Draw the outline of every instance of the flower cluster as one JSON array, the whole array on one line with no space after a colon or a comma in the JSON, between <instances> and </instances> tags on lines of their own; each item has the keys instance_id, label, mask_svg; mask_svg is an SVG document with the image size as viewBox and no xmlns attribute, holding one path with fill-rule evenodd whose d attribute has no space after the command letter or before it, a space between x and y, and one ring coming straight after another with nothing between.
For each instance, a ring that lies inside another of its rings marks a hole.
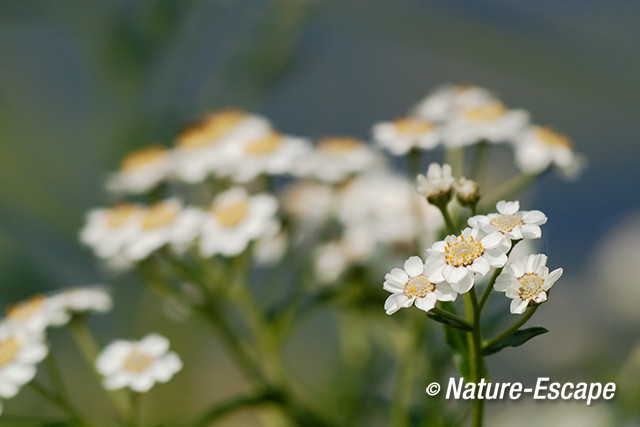
<instances>
[{"instance_id":1,"label":"flower cluster","mask_svg":"<svg viewBox=\"0 0 640 427\"><path fill-rule=\"evenodd\" d=\"M569 138L549 128L533 124L530 120L530 115L524 110L507 108L497 97L484 88L466 84L455 86L451 85L443 86L427 96L414 107L409 116L390 122L381 122L373 126L373 136L379 146L394 155L404 155L413 149L422 150L430 150L442 144L447 149L467 146L481 142L493 144L508 143L513 147L515 164L523 173L531 175L539 174L552 166L559 168L566 176L574 177L579 174L585 163L583 156L576 154Z\"/></svg>"}]
</instances>

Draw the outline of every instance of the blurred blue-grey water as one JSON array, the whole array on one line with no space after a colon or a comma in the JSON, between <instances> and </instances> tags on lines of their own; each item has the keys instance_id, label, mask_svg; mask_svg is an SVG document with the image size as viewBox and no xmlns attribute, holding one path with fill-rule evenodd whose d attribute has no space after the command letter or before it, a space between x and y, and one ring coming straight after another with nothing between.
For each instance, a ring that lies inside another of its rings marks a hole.
<instances>
[{"instance_id":1,"label":"blurred blue-grey water","mask_svg":"<svg viewBox=\"0 0 640 427\"><path fill-rule=\"evenodd\" d=\"M106 172L115 169L125 151L155 142L170 144L183 123L208 110L233 105L267 115L282 131L305 136L348 134L369 138L372 123L400 116L432 89L444 83L472 82L495 91L509 106L527 109L536 123L551 126L572 137L576 150L588 156L590 166L578 181L569 182L552 173L545 175L522 203L528 209L540 209L549 217L542 250L550 256L550 267L563 266L565 275L536 319L552 332L523 348L503 352L490 363L496 379L531 378L544 374L576 380L591 378L600 363L622 363L639 339L637 318L615 317L616 305L603 299L603 289L616 277L603 277L596 267L601 264L603 243L617 226L640 212L639 170L640 54L640 3L629 1L513 1L323 0L115 1L0 1L0 280L3 304L69 285L114 281L117 312L95 322L105 343L117 332L138 336L153 328L163 328L186 348L191 336L153 310L141 314L125 302L147 297L136 290L135 277L109 276L76 240L86 210L110 202L103 185ZM207 390L225 377L211 372L200 389ZM190 373L182 383L191 385L198 374ZM640 244L632 243L628 250L640 255ZM313 329L332 337L321 325L311 324ZM214 341L202 344L218 353ZM505 161L504 169L512 172L513 166ZM304 352L304 340L294 348ZM640 286L633 275L630 287Z\"/></svg>"}]
</instances>

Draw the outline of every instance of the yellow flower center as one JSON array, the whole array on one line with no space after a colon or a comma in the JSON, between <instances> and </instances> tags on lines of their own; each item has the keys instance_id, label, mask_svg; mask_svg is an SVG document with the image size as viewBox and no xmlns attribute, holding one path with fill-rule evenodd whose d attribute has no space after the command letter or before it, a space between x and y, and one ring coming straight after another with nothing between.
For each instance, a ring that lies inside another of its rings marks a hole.
<instances>
[{"instance_id":1,"label":"yellow flower center","mask_svg":"<svg viewBox=\"0 0 640 427\"><path fill-rule=\"evenodd\" d=\"M16 338L12 337L4 341L0 342L0 368L13 361L20 348L20 342Z\"/></svg>"},{"instance_id":2,"label":"yellow flower center","mask_svg":"<svg viewBox=\"0 0 640 427\"><path fill-rule=\"evenodd\" d=\"M571 140L566 136L555 132L547 127L537 127L536 130L538 137L547 145L571 149L573 144Z\"/></svg>"},{"instance_id":3,"label":"yellow flower center","mask_svg":"<svg viewBox=\"0 0 640 427\"><path fill-rule=\"evenodd\" d=\"M493 121L499 119L505 115L508 111L504 105L500 102L494 101L471 109L464 114L466 118L472 121L482 122L486 122Z\"/></svg>"},{"instance_id":4,"label":"yellow flower center","mask_svg":"<svg viewBox=\"0 0 640 427\"><path fill-rule=\"evenodd\" d=\"M518 279L521 285L519 289L521 300L532 300L544 290L543 288L544 280L534 273L527 273Z\"/></svg>"},{"instance_id":5,"label":"yellow flower center","mask_svg":"<svg viewBox=\"0 0 640 427\"><path fill-rule=\"evenodd\" d=\"M43 307L46 300L45 296L38 294L25 301L8 307L6 311L7 311L7 317L8 317L14 320L23 320L29 318L34 315L41 311Z\"/></svg>"},{"instance_id":6,"label":"yellow flower center","mask_svg":"<svg viewBox=\"0 0 640 427\"><path fill-rule=\"evenodd\" d=\"M275 151L279 148L282 143L283 139L283 135L273 132L269 136L259 139L255 140L247 144L245 148L245 152L250 155L263 155L271 153Z\"/></svg>"},{"instance_id":7,"label":"yellow flower center","mask_svg":"<svg viewBox=\"0 0 640 427\"><path fill-rule=\"evenodd\" d=\"M394 127L399 133L404 135L415 136L432 131L435 127L432 123L428 121L411 118L402 118L404 119L399 119L393 122Z\"/></svg>"},{"instance_id":8,"label":"yellow flower center","mask_svg":"<svg viewBox=\"0 0 640 427\"><path fill-rule=\"evenodd\" d=\"M123 204L115 207L109 210L106 215L106 226L109 228L117 228L122 226L128 222L134 214L136 212L139 210L139 207L131 204Z\"/></svg>"},{"instance_id":9,"label":"yellow flower center","mask_svg":"<svg viewBox=\"0 0 640 427\"><path fill-rule=\"evenodd\" d=\"M522 218L516 215L512 215L502 214L504 215L499 215L493 218L490 223L504 232L511 232L516 226L520 226L524 225Z\"/></svg>"},{"instance_id":10,"label":"yellow flower center","mask_svg":"<svg viewBox=\"0 0 640 427\"><path fill-rule=\"evenodd\" d=\"M239 110L233 109L225 109L210 114L199 124L190 127L183 131L179 138L177 144L179 148L190 149L196 149L205 147L215 143L221 138L228 134L232 129L246 117L245 113Z\"/></svg>"},{"instance_id":11,"label":"yellow flower center","mask_svg":"<svg viewBox=\"0 0 640 427\"><path fill-rule=\"evenodd\" d=\"M321 152L332 155L339 155L353 151L361 148L364 146L364 142L358 139L350 137L332 137L330 138L326 138L319 141L318 148Z\"/></svg>"},{"instance_id":12,"label":"yellow flower center","mask_svg":"<svg viewBox=\"0 0 640 427\"><path fill-rule=\"evenodd\" d=\"M473 236L471 236L467 239L461 234L456 241L448 242L445 247L445 259L447 263L455 267L467 266L473 263L475 259L483 255L484 251L481 242L475 242Z\"/></svg>"},{"instance_id":13,"label":"yellow flower center","mask_svg":"<svg viewBox=\"0 0 640 427\"><path fill-rule=\"evenodd\" d=\"M152 163L166 156L168 149L160 146L150 146L142 149L131 152L121 161L121 169L124 171L129 171L134 170Z\"/></svg>"},{"instance_id":14,"label":"yellow flower center","mask_svg":"<svg viewBox=\"0 0 640 427\"><path fill-rule=\"evenodd\" d=\"M405 296L409 298L423 298L429 293L435 291L435 285L428 280L426 276L420 275L410 279L405 285L403 291Z\"/></svg>"},{"instance_id":15,"label":"yellow flower center","mask_svg":"<svg viewBox=\"0 0 640 427\"><path fill-rule=\"evenodd\" d=\"M133 349L128 355L124 361L124 370L136 374L140 373L148 369L154 359L146 353Z\"/></svg>"},{"instance_id":16,"label":"yellow flower center","mask_svg":"<svg viewBox=\"0 0 640 427\"><path fill-rule=\"evenodd\" d=\"M249 212L249 205L247 200L240 201L223 205L214 205L212 210L214 215L221 226L228 228L234 227L243 221Z\"/></svg>"},{"instance_id":17,"label":"yellow flower center","mask_svg":"<svg viewBox=\"0 0 640 427\"><path fill-rule=\"evenodd\" d=\"M142 221L142 228L147 230L159 228L170 224L178 217L178 210L171 204L167 202L161 202L152 206L146 210L145 215Z\"/></svg>"}]
</instances>

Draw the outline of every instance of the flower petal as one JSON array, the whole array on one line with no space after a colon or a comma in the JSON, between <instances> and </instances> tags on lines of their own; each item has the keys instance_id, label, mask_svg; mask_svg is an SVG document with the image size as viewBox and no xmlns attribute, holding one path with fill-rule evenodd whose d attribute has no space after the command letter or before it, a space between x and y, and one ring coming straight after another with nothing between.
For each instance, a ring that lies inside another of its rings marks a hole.
<instances>
[{"instance_id":1,"label":"flower petal","mask_svg":"<svg viewBox=\"0 0 640 427\"><path fill-rule=\"evenodd\" d=\"M404 270L408 273L410 277L414 277L423 274L424 266L423 262L420 257L416 256L412 256L405 261L404 266Z\"/></svg>"}]
</instances>

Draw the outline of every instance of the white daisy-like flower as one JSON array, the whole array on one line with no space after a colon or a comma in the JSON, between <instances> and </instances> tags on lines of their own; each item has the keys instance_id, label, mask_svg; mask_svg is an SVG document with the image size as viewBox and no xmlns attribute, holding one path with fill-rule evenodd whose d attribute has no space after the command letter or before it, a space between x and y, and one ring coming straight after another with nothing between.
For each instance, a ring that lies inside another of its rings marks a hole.
<instances>
[{"instance_id":1,"label":"white daisy-like flower","mask_svg":"<svg viewBox=\"0 0 640 427\"><path fill-rule=\"evenodd\" d=\"M295 174L302 159L310 155L312 150L310 141L304 139L281 134L276 132L261 134L228 145L229 167L225 169L236 182L245 183L250 181L262 174L271 175Z\"/></svg>"},{"instance_id":2,"label":"white daisy-like flower","mask_svg":"<svg viewBox=\"0 0 640 427\"><path fill-rule=\"evenodd\" d=\"M447 283L442 280L434 281L433 273L437 270L433 265L424 264L420 257L414 256L406 260L404 264L404 269L396 268L392 269L390 273L386 274L383 288L387 291L393 293L387 299L384 306L386 313L390 315L402 308L407 308L414 304L418 308L426 312L434 308L437 301L454 301L457 296L457 292Z\"/></svg>"},{"instance_id":3,"label":"white daisy-like flower","mask_svg":"<svg viewBox=\"0 0 640 427\"><path fill-rule=\"evenodd\" d=\"M414 147L419 149L428 150L434 148L438 145L440 139L436 125L429 121L410 117L406 117L390 122L384 122L378 123L373 126L373 135L374 139L379 146L387 150L392 154L397 156L406 154Z\"/></svg>"},{"instance_id":4,"label":"white daisy-like flower","mask_svg":"<svg viewBox=\"0 0 640 427\"><path fill-rule=\"evenodd\" d=\"M108 390L118 389L128 387L134 391L143 393L149 391L156 382L164 383L170 380L183 366L181 360L175 352L169 351L169 343L168 339L158 334L149 334L139 341L117 340L110 344L99 354L96 364L97 370L105 377L103 385Z\"/></svg>"},{"instance_id":5,"label":"white daisy-like flower","mask_svg":"<svg viewBox=\"0 0 640 427\"><path fill-rule=\"evenodd\" d=\"M486 215L479 215L469 218L468 223L471 227L478 228L487 233L500 232L512 240L529 239L536 239L541 237L542 232L540 226L547 222L547 217L540 210L524 211L520 211L520 205L518 201L506 202L508 201L499 201L496 206L498 213L494 213Z\"/></svg>"},{"instance_id":6,"label":"white daisy-like flower","mask_svg":"<svg viewBox=\"0 0 640 427\"><path fill-rule=\"evenodd\" d=\"M79 287L67 289L59 292L48 298L57 300L57 303L65 309L72 313L78 313L93 312L104 313L110 310L114 304L108 291L102 286L91 286L89 287Z\"/></svg>"},{"instance_id":7,"label":"white daisy-like flower","mask_svg":"<svg viewBox=\"0 0 640 427\"><path fill-rule=\"evenodd\" d=\"M271 126L267 119L256 115L251 115L237 109L225 109L207 115L199 124L191 126L180 134L174 151L175 173L178 178L189 183L195 183L203 181L209 175L220 172L229 167L228 146L250 139L259 138L271 132Z\"/></svg>"},{"instance_id":8,"label":"white daisy-like flower","mask_svg":"<svg viewBox=\"0 0 640 427\"><path fill-rule=\"evenodd\" d=\"M465 228L459 236L449 235L442 241L435 242L427 251L429 255L425 263L432 272L430 277L437 282L446 280L458 294L468 292L474 285L476 278L484 277L492 267L503 267L508 259L506 254L510 247L510 241L501 233L491 233L481 238L480 231L474 228Z\"/></svg>"},{"instance_id":9,"label":"white daisy-like flower","mask_svg":"<svg viewBox=\"0 0 640 427\"><path fill-rule=\"evenodd\" d=\"M330 137L322 139L318 142L312 155L307 158L301 165L299 171L300 175L308 176L329 183L336 183L344 180L354 174L360 173L373 167L379 160L377 153L363 141L355 138L347 137Z\"/></svg>"},{"instance_id":10,"label":"white daisy-like flower","mask_svg":"<svg viewBox=\"0 0 640 427\"><path fill-rule=\"evenodd\" d=\"M311 228L326 220L332 215L336 199L336 195L334 189L328 185L306 180L298 180L286 187L282 194L282 201L283 211L287 214L293 217L296 222Z\"/></svg>"},{"instance_id":11,"label":"white daisy-like flower","mask_svg":"<svg viewBox=\"0 0 640 427\"><path fill-rule=\"evenodd\" d=\"M36 373L36 365L45 358L48 353L48 349L44 341L44 334L29 332L10 323L4 322L0 326L0 397L5 399L14 397L23 385L31 381L34 377Z\"/></svg>"},{"instance_id":12,"label":"white daisy-like flower","mask_svg":"<svg viewBox=\"0 0 640 427\"><path fill-rule=\"evenodd\" d=\"M573 143L567 136L560 134L546 127L536 126L531 126L519 135L514 142L515 152L515 162L517 167L525 174L538 174L544 171L548 168L553 165L559 168L567 177L576 177L584 167L586 162L583 156L575 153L573 149Z\"/></svg>"},{"instance_id":13,"label":"white daisy-like flower","mask_svg":"<svg viewBox=\"0 0 640 427\"><path fill-rule=\"evenodd\" d=\"M176 199L169 199L155 204L145 209L140 217L137 226L133 231L129 240L123 250L125 257L132 261L139 261L146 258L159 248L169 245L176 252L181 253L199 235L201 223L201 214L198 209L189 207L183 208L182 204Z\"/></svg>"},{"instance_id":14,"label":"white daisy-like flower","mask_svg":"<svg viewBox=\"0 0 640 427\"><path fill-rule=\"evenodd\" d=\"M138 194L144 193L154 188L169 177L173 169L172 154L168 148L160 146L149 146L130 153L122 160L120 170L110 176L107 182L107 187L111 192Z\"/></svg>"},{"instance_id":15,"label":"white daisy-like flower","mask_svg":"<svg viewBox=\"0 0 640 427\"><path fill-rule=\"evenodd\" d=\"M122 204L111 208L96 209L89 212L86 219L86 223L80 233L80 241L93 249L95 255L100 258L109 260L121 257L123 249L131 239L132 234L136 231L139 226L139 222L144 213L144 208L138 205L126 204Z\"/></svg>"},{"instance_id":16,"label":"white daisy-like flower","mask_svg":"<svg viewBox=\"0 0 640 427\"><path fill-rule=\"evenodd\" d=\"M226 256L236 256L246 249L250 241L254 240L266 235L275 234L279 228L279 222L276 217L278 206L277 199L269 194L259 194L250 196L243 187L234 187L220 194L215 198L209 211L203 214L202 230L200 240L200 251L202 255L207 257L219 254Z\"/></svg>"},{"instance_id":17,"label":"white daisy-like flower","mask_svg":"<svg viewBox=\"0 0 640 427\"><path fill-rule=\"evenodd\" d=\"M546 301L549 290L553 285L561 276L563 272L562 267L550 272L546 266L547 260L547 256L543 254L531 255L519 261L509 262L496 280L494 287L495 291L505 292L507 297L512 299L510 310L513 314L522 314L530 304L538 304Z\"/></svg>"},{"instance_id":18,"label":"white daisy-like flower","mask_svg":"<svg viewBox=\"0 0 640 427\"><path fill-rule=\"evenodd\" d=\"M41 294L37 294L24 301L8 306L6 310L6 318L4 322L26 331L33 333L41 333L50 326L60 326L66 324L70 319L70 315L66 308L59 299L54 296L50 297Z\"/></svg>"},{"instance_id":19,"label":"white daisy-like flower","mask_svg":"<svg viewBox=\"0 0 640 427\"><path fill-rule=\"evenodd\" d=\"M431 163L428 168L426 176L420 174L417 177L417 189L418 193L426 197L429 202L436 205L448 202L451 198L452 194L452 188L455 181L452 175L452 169L450 165L446 164L441 166L436 163Z\"/></svg>"},{"instance_id":20,"label":"white daisy-like flower","mask_svg":"<svg viewBox=\"0 0 640 427\"><path fill-rule=\"evenodd\" d=\"M427 120L437 122L442 122L447 120L461 110L467 110L494 100L492 94L486 89L468 84L462 84L460 85L446 85L437 89L426 97L412 109L412 114L417 117Z\"/></svg>"},{"instance_id":21,"label":"white daisy-like flower","mask_svg":"<svg viewBox=\"0 0 640 427\"><path fill-rule=\"evenodd\" d=\"M460 111L447 122L442 131L442 138L446 147L459 147L474 144L484 140L494 143L512 141L529 122L529 114L523 110L509 110L499 101L495 100L474 107L470 109Z\"/></svg>"}]
</instances>

